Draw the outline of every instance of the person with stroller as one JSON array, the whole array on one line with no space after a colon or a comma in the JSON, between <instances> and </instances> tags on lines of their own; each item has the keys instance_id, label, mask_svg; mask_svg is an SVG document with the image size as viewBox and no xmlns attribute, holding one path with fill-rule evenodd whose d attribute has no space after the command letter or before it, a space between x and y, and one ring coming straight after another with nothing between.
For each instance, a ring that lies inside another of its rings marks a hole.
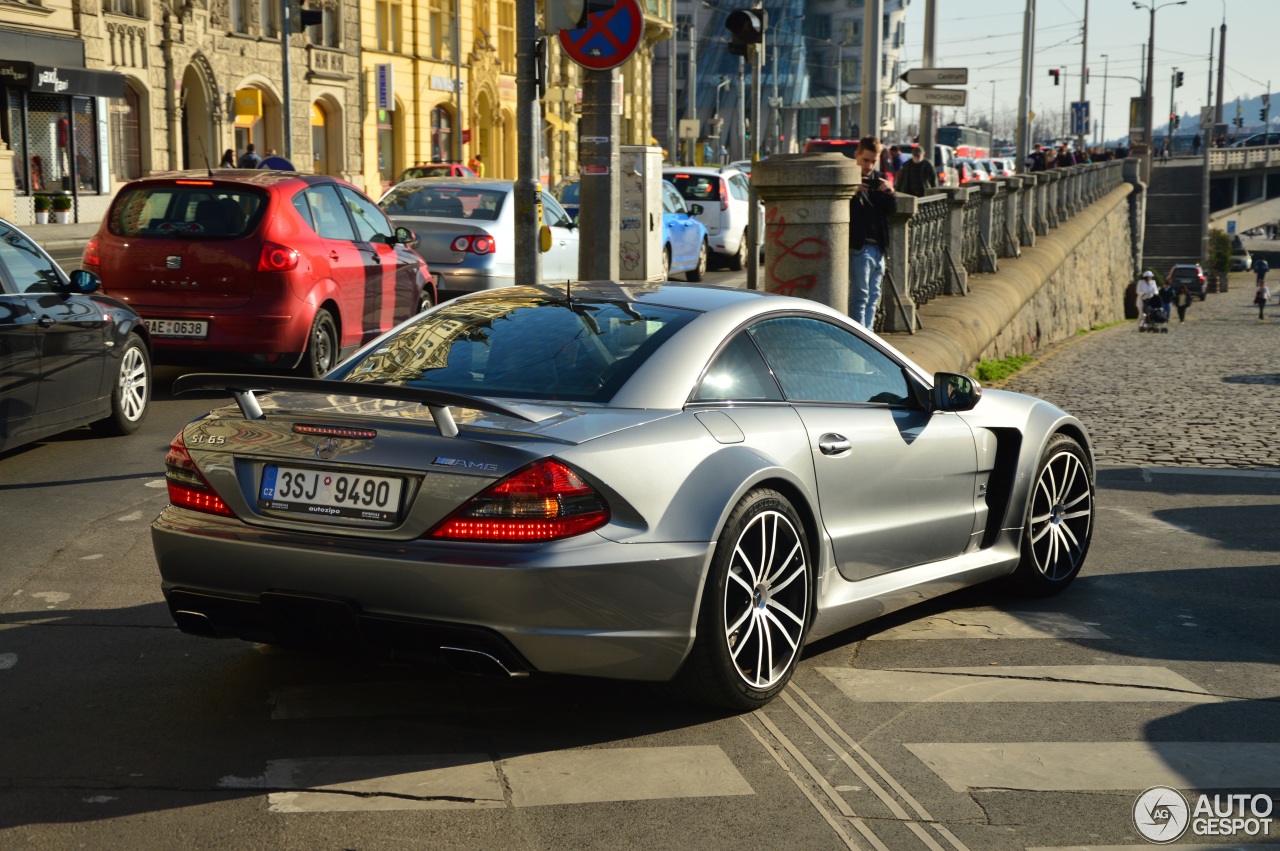
<instances>
[{"instance_id":1,"label":"person with stroller","mask_svg":"<svg viewBox=\"0 0 1280 851\"><path fill-rule=\"evenodd\" d=\"M1145 330L1149 308L1148 302L1152 300L1159 303L1157 286L1154 273L1149 270L1144 272L1136 287L1137 304L1139 315L1139 322L1138 327L1140 331Z\"/></svg>"}]
</instances>

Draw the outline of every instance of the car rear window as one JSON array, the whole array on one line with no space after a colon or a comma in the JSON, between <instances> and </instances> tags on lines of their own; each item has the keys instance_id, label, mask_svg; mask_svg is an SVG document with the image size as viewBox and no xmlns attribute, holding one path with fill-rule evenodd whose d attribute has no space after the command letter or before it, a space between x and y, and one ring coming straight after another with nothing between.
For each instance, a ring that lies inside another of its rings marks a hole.
<instances>
[{"instance_id":1,"label":"car rear window","mask_svg":"<svg viewBox=\"0 0 1280 851\"><path fill-rule=\"evenodd\" d=\"M420 178L439 177L446 177L451 176L451 166L446 164L436 165L422 166L406 169L401 176L401 181Z\"/></svg>"},{"instance_id":2,"label":"car rear window","mask_svg":"<svg viewBox=\"0 0 1280 851\"><path fill-rule=\"evenodd\" d=\"M141 238L194 239L243 237L255 229L267 206L267 193L260 189L233 184L222 184L212 181L192 180L125 187L113 204L109 220L109 229L114 235Z\"/></svg>"},{"instance_id":3,"label":"car rear window","mask_svg":"<svg viewBox=\"0 0 1280 851\"><path fill-rule=\"evenodd\" d=\"M856 158L856 154L858 146L856 142L852 143L808 142L804 148L804 152L831 152L840 153L849 158Z\"/></svg>"},{"instance_id":4,"label":"car rear window","mask_svg":"<svg viewBox=\"0 0 1280 851\"><path fill-rule=\"evenodd\" d=\"M452 301L412 322L378 348L345 364L332 377L344 380L384 383L492 397L599 403L607 403L633 373L673 334L699 314L694 311L631 302L529 297Z\"/></svg>"},{"instance_id":5,"label":"car rear window","mask_svg":"<svg viewBox=\"0 0 1280 851\"><path fill-rule=\"evenodd\" d=\"M475 187L426 184L411 184L394 187L378 204L385 213L391 216L402 215L460 219L497 220L508 192L501 189L484 189Z\"/></svg>"},{"instance_id":6,"label":"car rear window","mask_svg":"<svg viewBox=\"0 0 1280 851\"><path fill-rule=\"evenodd\" d=\"M576 181L565 185L561 190L560 197L561 203L565 203L574 204L579 203L579 195L580 183Z\"/></svg>"},{"instance_id":7,"label":"car rear window","mask_svg":"<svg viewBox=\"0 0 1280 851\"><path fill-rule=\"evenodd\" d=\"M714 201L720 199L720 177L714 176L680 173L675 173L667 177L684 199L690 201Z\"/></svg>"}]
</instances>

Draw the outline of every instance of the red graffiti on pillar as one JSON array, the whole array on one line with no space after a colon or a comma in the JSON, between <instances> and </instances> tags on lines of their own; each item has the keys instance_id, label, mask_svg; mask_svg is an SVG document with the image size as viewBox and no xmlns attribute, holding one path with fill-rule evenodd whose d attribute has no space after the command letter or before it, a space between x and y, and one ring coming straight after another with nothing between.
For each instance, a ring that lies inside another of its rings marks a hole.
<instances>
[{"instance_id":1,"label":"red graffiti on pillar","mask_svg":"<svg viewBox=\"0 0 1280 851\"><path fill-rule=\"evenodd\" d=\"M818 278L817 274L801 274L791 279L781 279L777 273L779 264L789 257L801 261L821 261L829 256L829 247L825 241L817 237L806 237L790 245L785 240L787 228L786 219L780 215L778 206L767 210L766 221L766 242L776 247L777 251L770 252L772 259L767 268L767 291L781 295L804 296L804 292L816 286Z\"/></svg>"}]
</instances>

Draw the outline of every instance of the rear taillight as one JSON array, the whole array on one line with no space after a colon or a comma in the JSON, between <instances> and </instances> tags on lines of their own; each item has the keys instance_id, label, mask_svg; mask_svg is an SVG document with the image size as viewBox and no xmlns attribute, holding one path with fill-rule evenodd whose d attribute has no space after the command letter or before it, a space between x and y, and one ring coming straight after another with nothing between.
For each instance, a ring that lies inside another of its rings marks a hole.
<instances>
[{"instance_id":1,"label":"rear taillight","mask_svg":"<svg viewBox=\"0 0 1280 851\"><path fill-rule=\"evenodd\" d=\"M468 252L482 255L492 253L496 250L496 244L494 238L488 235L457 236L451 243L451 249L456 252Z\"/></svg>"},{"instance_id":2,"label":"rear taillight","mask_svg":"<svg viewBox=\"0 0 1280 851\"><path fill-rule=\"evenodd\" d=\"M454 540L498 542L537 542L564 538L584 533L605 525L610 517L608 506L600 495L567 466L554 460L544 458L496 483L471 499L430 533L431 537Z\"/></svg>"},{"instance_id":3,"label":"rear taillight","mask_svg":"<svg viewBox=\"0 0 1280 851\"><path fill-rule=\"evenodd\" d=\"M729 208L729 195L727 182L724 178L720 178L720 207L721 211L727 211Z\"/></svg>"},{"instance_id":4,"label":"rear taillight","mask_svg":"<svg viewBox=\"0 0 1280 851\"><path fill-rule=\"evenodd\" d=\"M97 235L93 235L85 246L82 258L82 265L89 266L100 266L99 239Z\"/></svg>"},{"instance_id":5,"label":"rear taillight","mask_svg":"<svg viewBox=\"0 0 1280 851\"><path fill-rule=\"evenodd\" d=\"M268 241L264 242L258 265L258 272L287 272L296 268L301 257L297 250Z\"/></svg>"},{"instance_id":6,"label":"rear taillight","mask_svg":"<svg viewBox=\"0 0 1280 851\"><path fill-rule=\"evenodd\" d=\"M187 450L181 430L171 442L165 461L167 485L171 504L178 507L229 517L236 516L212 489L202 475Z\"/></svg>"}]
</instances>

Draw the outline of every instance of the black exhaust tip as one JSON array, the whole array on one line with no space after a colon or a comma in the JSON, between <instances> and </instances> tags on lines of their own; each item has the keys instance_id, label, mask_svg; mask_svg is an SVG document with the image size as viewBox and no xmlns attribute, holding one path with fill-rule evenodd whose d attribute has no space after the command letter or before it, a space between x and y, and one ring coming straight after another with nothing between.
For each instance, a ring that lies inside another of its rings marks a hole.
<instances>
[{"instance_id":1,"label":"black exhaust tip","mask_svg":"<svg viewBox=\"0 0 1280 851\"><path fill-rule=\"evenodd\" d=\"M528 676L528 671L513 664L505 664L496 657L485 651L462 647L444 646L440 649L445 660L453 670L463 673L484 676L491 676L511 678Z\"/></svg>"},{"instance_id":2,"label":"black exhaust tip","mask_svg":"<svg viewBox=\"0 0 1280 851\"><path fill-rule=\"evenodd\" d=\"M182 632L198 636L216 638L220 636L210 619L202 613L184 610L175 610L172 614L175 623Z\"/></svg>"}]
</instances>

